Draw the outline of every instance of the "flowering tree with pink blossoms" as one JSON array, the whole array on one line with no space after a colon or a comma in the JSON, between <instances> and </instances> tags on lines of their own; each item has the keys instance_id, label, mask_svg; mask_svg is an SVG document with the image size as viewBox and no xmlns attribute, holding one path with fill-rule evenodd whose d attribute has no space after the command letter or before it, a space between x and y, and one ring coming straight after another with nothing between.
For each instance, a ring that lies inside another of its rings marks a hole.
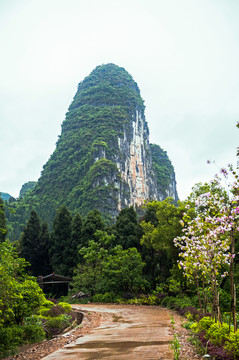
<instances>
[{"instance_id":1,"label":"flowering tree with pink blossoms","mask_svg":"<svg viewBox=\"0 0 239 360\"><path fill-rule=\"evenodd\" d=\"M223 196L223 190L220 184L219 177L212 181L211 188L215 191L210 191L202 194L195 198L193 206L195 207L196 217L191 219L186 212L181 223L183 227L183 235L174 239L175 246L180 249L179 255L180 259L178 264L183 270L186 277L191 281L195 281L197 286L197 290L200 308L202 305L199 289L199 284L200 280L204 284L208 284L212 294L212 310L215 318L220 317L219 301L218 292L219 292L220 278L230 274L231 284L232 309L234 326L236 327L235 313L234 266L235 249L234 240L235 231L239 231L238 223L239 211L239 200L238 191L239 187L238 176L230 165L228 173L225 169L221 171L224 177L228 178L229 172L234 179L234 183L230 186L230 197ZM203 295L204 304L205 306L205 298ZM218 187L218 192L214 189Z\"/></svg>"}]
</instances>

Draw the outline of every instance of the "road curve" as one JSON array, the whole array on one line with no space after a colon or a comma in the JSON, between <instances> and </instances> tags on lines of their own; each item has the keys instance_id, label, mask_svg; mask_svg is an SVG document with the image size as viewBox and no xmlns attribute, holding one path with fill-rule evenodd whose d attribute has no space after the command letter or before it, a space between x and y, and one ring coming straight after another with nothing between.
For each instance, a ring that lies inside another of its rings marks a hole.
<instances>
[{"instance_id":1,"label":"road curve","mask_svg":"<svg viewBox=\"0 0 239 360\"><path fill-rule=\"evenodd\" d=\"M73 306L86 311L94 311L102 313L102 320L100 326L92 330L89 334L79 338L74 342L55 352L44 358L44 360L94 360L99 359L116 360L120 359L141 360L173 360L173 353L168 344L172 338L172 333L170 323L170 318L166 310L156 307L121 305L100 305L90 304L88 305L75 305Z\"/></svg>"}]
</instances>

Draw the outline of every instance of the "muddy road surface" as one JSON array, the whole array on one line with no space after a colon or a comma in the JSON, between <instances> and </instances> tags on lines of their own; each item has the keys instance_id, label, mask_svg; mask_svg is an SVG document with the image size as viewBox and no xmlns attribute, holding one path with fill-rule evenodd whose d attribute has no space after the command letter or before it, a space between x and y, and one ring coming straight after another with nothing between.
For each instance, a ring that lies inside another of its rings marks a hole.
<instances>
[{"instance_id":1,"label":"muddy road surface","mask_svg":"<svg viewBox=\"0 0 239 360\"><path fill-rule=\"evenodd\" d=\"M171 320L168 314L167 310L156 307L130 306L124 305L100 305L91 304L87 305L75 305L73 306L88 312L93 311L101 313L101 322L100 326L92 330L89 334L79 338L74 342L55 352L44 358L46 360L89 360L102 359L115 360L119 359L138 360L142 359L147 360L173 360L173 352L170 348L170 342L172 338Z\"/></svg>"}]
</instances>

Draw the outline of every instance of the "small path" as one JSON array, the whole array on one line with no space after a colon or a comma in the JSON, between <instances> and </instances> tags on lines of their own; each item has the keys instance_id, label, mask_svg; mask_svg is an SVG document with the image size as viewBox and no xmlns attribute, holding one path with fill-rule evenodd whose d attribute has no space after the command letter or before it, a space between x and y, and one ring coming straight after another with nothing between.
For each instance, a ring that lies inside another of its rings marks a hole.
<instances>
[{"instance_id":1,"label":"small path","mask_svg":"<svg viewBox=\"0 0 239 360\"><path fill-rule=\"evenodd\" d=\"M166 310L158 307L152 307L121 305L100 305L91 304L87 305L75 305L73 306L88 312L93 311L102 313L100 326L92 330L89 334L79 338L74 342L55 352L44 358L44 360L90 360L102 359L115 360L121 359L134 360L146 359L155 360L173 360L173 352L170 348L169 343L172 339L171 322L170 316Z\"/></svg>"}]
</instances>

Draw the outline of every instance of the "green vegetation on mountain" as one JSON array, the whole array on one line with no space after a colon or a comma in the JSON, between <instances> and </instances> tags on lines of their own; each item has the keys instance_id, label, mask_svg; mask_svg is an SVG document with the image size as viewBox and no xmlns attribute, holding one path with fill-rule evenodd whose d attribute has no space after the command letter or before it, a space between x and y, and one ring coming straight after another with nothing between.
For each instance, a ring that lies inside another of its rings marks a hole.
<instances>
[{"instance_id":1,"label":"green vegetation on mountain","mask_svg":"<svg viewBox=\"0 0 239 360\"><path fill-rule=\"evenodd\" d=\"M36 181L29 181L23 185L22 186L21 190L20 191L19 197L23 197L24 196L30 191L34 188L37 183Z\"/></svg>"},{"instance_id":2,"label":"green vegetation on mountain","mask_svg":"<svg viewBox=\"0 0 239 360\"><path fill-rule=\"evenodd\" d=\"M167 192L169 188L170 183L172 179L175 175L173 166L167 154L167 152L162 149L159 145L154 144L150 144L151 152L152 156L153 166L156 176L158 188L160 189L160 191L164 198L167 198Z\"/></svg>"},{"instance_id":3,"label":"green vegetation on mountain","mask_svg":"<svg viewBox=\"0 0 239 360\"><path fill-rule=\"evenodd\" d=\"M2 198L0 196L0 243L4 242L5 239L7 234L6 221L5 215L4 202Z\"/></svg>"},{"instance_id":4,"label":"green vegetation on mountain","mask_svg":"<svg viewBox=\"0 0 239 360\"><path fill-rule=\"evenodd\" d=\"M9 225L9 235L12 240L17 240L30 215L32 209L36 210L42 220L47 222L51 230L57 209L63 204L74 214L78 213L84 218L92 209L97 209L101 212L104 219L111 223L119 213L119 197L122 205L130 203L130 191L129 184L122 177L117 164L121 161L123 169L126 159L131 158L127 152L130 145L125 149L119 147L119 141L130 141L132 137L132 122L136 121L136 112L142 115L144 132L148 135L148 128L144 116L144 104L137 84L126 70L113 64L106 64L95 68L79 85L77 92L67 112L66 117L62 124L62 131L57 142L55 150L43 168L42 173L37 183L28 181L22 188L19 200L10 206L15 210L6 214ZM151 145L153 168L149 175L157 178L155 184L161 192L161 198L167 197L170 183L174 171L172 165L165 152L156 145ZM146 147L148 158L144 159L145 163L151 163L150 147Z\"/></svg>"}]
</instances>

